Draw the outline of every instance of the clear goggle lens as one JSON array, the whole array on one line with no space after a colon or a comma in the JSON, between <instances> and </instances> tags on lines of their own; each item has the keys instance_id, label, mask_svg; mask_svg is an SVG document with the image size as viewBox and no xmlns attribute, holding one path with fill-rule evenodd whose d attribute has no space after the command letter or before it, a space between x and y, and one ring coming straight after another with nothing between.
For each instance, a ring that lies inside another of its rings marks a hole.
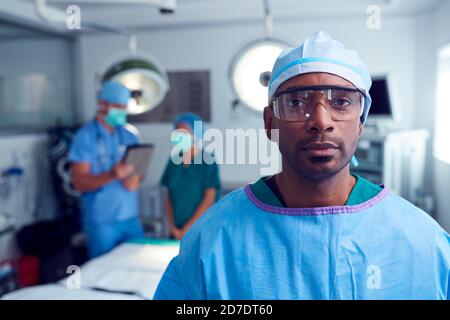
<instances>
[{"instance_id":1,"label":"clear goggle lens","mask_svg":"<svg viewBox=\"0 0 450 320\"><path fill-rule=\"evenodd\" d=\"M313 87L300 87L278 92L274 97L273 104L274 113L277 118L286 121L306 121L311 118L315 107L319 104L323 105L327 110L334 121L346 121L355 119L363 114L365 93L360 89L349 87L327 86L315 86Z\"/></svg>"}]
</instances>

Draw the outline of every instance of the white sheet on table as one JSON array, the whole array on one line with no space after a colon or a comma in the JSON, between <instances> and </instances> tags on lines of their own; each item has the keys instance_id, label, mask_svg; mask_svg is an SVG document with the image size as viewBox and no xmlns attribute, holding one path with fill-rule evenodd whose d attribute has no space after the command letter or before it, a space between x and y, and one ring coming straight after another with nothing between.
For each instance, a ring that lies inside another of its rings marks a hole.
<instances>
[{"instance_id":1,"label":"white sheet on table","mask_svg":"<svg viewBox=\"0 0 450 320\"><path fill-rule=\"evenodd\" d=\"M146 299L151 299L164 272L171 259L177 255L179 250L179 244L170 245L136 244L124 243L110 252L86 263L80 268L80 290L71 290L66 287L68 279L63 279L57 284L39 286L18 290L2 297L2 299L70 299L110 299ZM116 292L132 292L136 295L123 294ZM90 289L95 288L111 291L105 292Z\"/></svg>"},{"instance_id":2,"label":"white sheet on table","mask_svg":"<svg viewBox=\"0 0 450 320\"><path fill-rule=\"evenodd\" d=\"M71 290L59 284L50 284L46 285L42 285L21 289L4 295L0 299L9 300L138 300L142 298L135 295L124 294L105 292L87 289Z\"/></svg>"},{"instance_id":3,"label":"white sheet on table","mask_svg":"<svg viewBox=\"0 0 450 320\"><path fill-rule=\"evenodd\" d=\"M151 299L155 293L158 283L171 259L178 254L179 248L178 244L174 245L131 244L127 243L119 246L109 253L88 262L81 269L81 288L98 288L111 291L122 292L132 292L146 299ZM66 282L66 279L61 282Z\"/></svg>"}]
</instances>

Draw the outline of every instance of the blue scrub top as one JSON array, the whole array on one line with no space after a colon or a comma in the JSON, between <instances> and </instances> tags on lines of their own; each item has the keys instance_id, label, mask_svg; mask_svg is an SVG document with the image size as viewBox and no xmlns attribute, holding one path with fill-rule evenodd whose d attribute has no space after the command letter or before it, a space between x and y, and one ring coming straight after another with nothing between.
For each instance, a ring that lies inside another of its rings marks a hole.
<instances>
[{"instance_id":1,"label":"blue scrub top","mask_svg":"<svg viewBox=\"0 0 450 320\"><path fill-rule=\"evenodd\" d=\"M102 125L96 120L92 120L79 129L74 138L69 153L69 160L73 162L86 162L90 164L91 174L99 174L110 171L114 165L118 163L122 158L126 149L126 146L139 143L137 135L124 127L118 127L111 133ZM125 189L121 181L115 180L94 191L83 193L81 197L81 204L84 223L93 224L98 224L109 223L127 220L138 216L138 200L136 191L131 192Z\"/></svg>"},{"instance_id":2,"label":"blue scrub top","mask_svg":"<svg viewBox=\"0 0 450 320\"><path fill-rule=\"evenodd\" d=\"M266 204L256 197L249 185L227 195L202 215L182 239L179 255L170 262L158 286L154 299L334 299L450 299L450 237L429 215L404 199L391 192L385 187L373 197L359 204L310 208L288 208Z\"/></svg>"}]
</instances>

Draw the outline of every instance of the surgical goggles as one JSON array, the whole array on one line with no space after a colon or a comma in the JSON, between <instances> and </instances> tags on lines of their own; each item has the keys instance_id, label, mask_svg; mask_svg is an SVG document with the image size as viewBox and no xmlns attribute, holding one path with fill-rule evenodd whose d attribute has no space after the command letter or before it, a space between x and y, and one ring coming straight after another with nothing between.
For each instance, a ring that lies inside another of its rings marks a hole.
<instances>
[{"instance_id":1,"label":"surgical goggles","mask_svg":"<svg viewBox=\"0 0 450 320\"><path fill-rule=\"evenodd\" d=\"M275 117L281 120L293 122L306 121L311 118L314 107L318 104L323 105L329 113L331 117L334 121L346 121L353 120L362 115L364 110L364 103L365 93L360 89L356 88L339 86L322 85L320 86L312 86L291 88L287 90L277 92L274 96L272 103Z\"/></svg>"}]
</instances>

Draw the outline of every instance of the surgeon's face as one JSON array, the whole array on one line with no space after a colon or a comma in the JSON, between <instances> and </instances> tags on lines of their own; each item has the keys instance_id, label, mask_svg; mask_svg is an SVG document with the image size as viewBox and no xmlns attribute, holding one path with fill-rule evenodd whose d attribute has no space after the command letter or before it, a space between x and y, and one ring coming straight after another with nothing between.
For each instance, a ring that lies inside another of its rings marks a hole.
<instances>
[{"instance_id":1,"label":"surgeon's face","mask_svg":"<svg viewBox=\"0 0 450 320\"><path fill-rule=\"evenodd\" d=\"M107 101L103 100L101 100L98 102L99 108L99 114L103 116L104 117L107 115L110 109L116 109L125 110L127 109L127 105L121 104L111 103Z\"/></svg>"},{"instance_id":2,"label":"surgeon's face","mask_svg":"<svg viewBox=\"0 0 450 320\"><path fill-rule=\"evenodd\" d=\"M334 121L325 107L317 102L310 117L307 121L289 122L275 118L272 107L266 107L264 111L265 130L279 129L279 147L283 160L283 170L288 166L298 175L308 180L321 180L331 177L347 167L356 149L357 143L362 131L362 126L359 117L349 121ZM338 76L326 73L311 73L297 76L284 82L277 90L280 91L298 87L322 85L330 85L354 87L350 82ZM268 137L271 138L270 131Z\"/></svg>"},{"instance_id":3,"label":"surgeon's face","mask_svg":"<svg viewBox=\"0 0 450 320\"><path fill-rule=\"evenodd\" d=\"M180 123L178 124L177 124L175 129L180 129L184 130L188 132L192 135L192 130L189 125L188 125L184 123Z\"/></svg>"},{"instance_id":4,"label":"surgeon's face","mask_svg":"<svg viewBox=\"0 0 450 320\"><path fill-rule=\"evenodd\" d=\"M180 144L180 147L185 151L191 150L194 146L193 142L194 138L193 133L192 135L192 130L189 125L188 125L184 123L179 123L178 125L177 123L175 130L180 132L178 133L182 135L188 135L183 139L184 143Z\"/></svg>"}]
</instances>

